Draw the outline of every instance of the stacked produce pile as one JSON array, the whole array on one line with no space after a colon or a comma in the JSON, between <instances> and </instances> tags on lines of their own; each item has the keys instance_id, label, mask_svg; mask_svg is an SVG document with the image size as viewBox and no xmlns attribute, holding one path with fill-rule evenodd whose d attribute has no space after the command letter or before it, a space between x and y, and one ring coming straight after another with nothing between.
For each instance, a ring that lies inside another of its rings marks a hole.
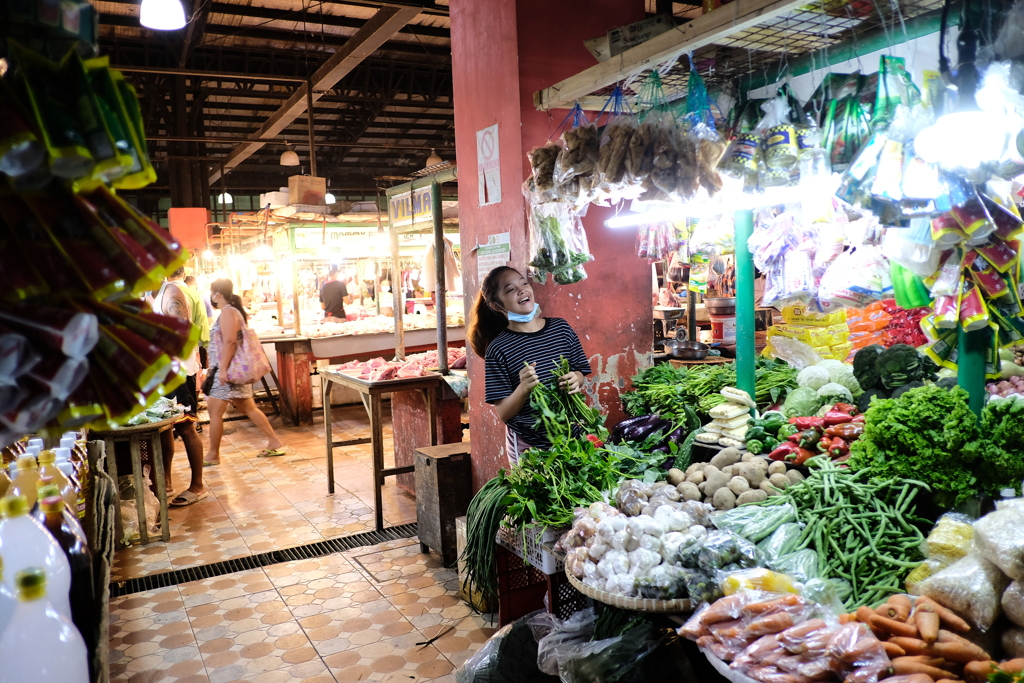
<instances>
[{"instance_id":1,"label":"stacked produce pile","mask_svg":"<svg viewBox=\"0 0 1024 683\"><path fill-rule=\"evenodd\" d=\"M724 401L707 412L713 418L711 422L705 425L695 438L702 443L716 444L729 448L745 448L749 427L749 412L757 407L747 392L731 387L725 387L718 393Z\"/></svg>"}]
</instances>

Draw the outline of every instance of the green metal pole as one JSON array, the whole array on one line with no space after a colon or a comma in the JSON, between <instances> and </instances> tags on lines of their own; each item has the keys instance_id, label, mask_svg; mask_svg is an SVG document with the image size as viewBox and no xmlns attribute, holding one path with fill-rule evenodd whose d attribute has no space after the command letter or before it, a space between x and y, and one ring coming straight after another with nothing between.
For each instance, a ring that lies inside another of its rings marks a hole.
<instances>
[{"instance_id":1,"label":"green metal pole","mask_svg":"<svg viewBox=\"0 0 1024 683\"><path fill-rule=\"evenodd\" d=\"M991 341L990 337L991 331L987 328L971 331L965 331L961 325L958 329L958 351L957 355L958 375L958 385L966 390L969 395L969 407L975 414L980 416L986 398L986 385L985 373L987 349Z\"/></svg>"},{"instance_id":2,"label":"green metal pole","mask_svg":"<svg viewBox=\"0 0 1024 683\"><path fill-rule=\"evenodd\" d=\"M755 317L754 272L753 259L747 245L753 230L753 213L749 210L739 210L734 213L735 225L736 295L736 350L737 388L745 391L753 398L755 394Z\"/></svg>"}]
</instances>

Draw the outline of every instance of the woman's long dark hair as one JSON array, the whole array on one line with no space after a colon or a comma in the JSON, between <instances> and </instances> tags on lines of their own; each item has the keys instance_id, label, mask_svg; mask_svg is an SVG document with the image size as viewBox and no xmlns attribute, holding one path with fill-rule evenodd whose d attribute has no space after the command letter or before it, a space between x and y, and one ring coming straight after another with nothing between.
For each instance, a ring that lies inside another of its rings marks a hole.
<instances>
[{"instance_id":1,"label":"woman's long dark hair","mask_svg":"<svg viewBox=\"0 0 1024 683\"><path fill-rule=\"evenodd\" d=\"M507 317L494 310L490 304L500 305L498 294L501 276L508 271L521 275L516 269L506 266L500 266L491 270L484 278L480 284L480 289L474 303L467 333L469 343L474 352L481 357L485 357L486 351L489 345L508 325Z\"/></svg>"},{"instance_id":2,"label":"woman's long dark hair","mask_svg":"<svg viewBox=\"0 0 1024 683\"><path fill-rule=\"evenodd\" d=\"M230 279L222 278L214 281L211 285L211 291L221 294L231 306L235 308L241 313L243 320L247 323L248 317L241 298L233 293L233 285Z\"/></svg>"}]
</instances>

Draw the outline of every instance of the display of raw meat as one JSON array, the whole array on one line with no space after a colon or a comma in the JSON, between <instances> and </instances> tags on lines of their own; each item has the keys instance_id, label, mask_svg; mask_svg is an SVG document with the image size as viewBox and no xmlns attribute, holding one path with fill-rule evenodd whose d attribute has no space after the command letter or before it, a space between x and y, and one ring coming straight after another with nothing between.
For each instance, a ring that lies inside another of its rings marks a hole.
<instances>
[{"instance_id":1,"label":"display of raw meat","mask_svg":"<svg viewBox=\"0 0 1024 683\"><path fill-rule=\"evenodd\" d=\"M397 372L397 378L410 378L423 376L425 373L423 369L418 365L414 363L407 363L399 368Z\"/></svg>"},{"instance_id":2,"label":"display of raw meat","mask_svg":"<svg viewBox=\"0 0 1024 683\"><path fill-rule=\"evenodd\" d=\"M398 372L399 366L396 364L389 364L370 372L368 379L373 382L390 380L395 378Z\"/></svg>"},{"instance_id":3,"label":"display of raw meat","mask_svg":"<svg viewBox=\"0 0 1024 683\"><path fill-rule=\"evenodd\" d=\"M352 361L333 367L334 371L356 374L361 380L378 381L399 378L419 377L427 374L426 370L439 367L437 349L422 353L410 355L405 361L388 361L381 357L374 358L368 361ZM449 368L464 368L466 364L466 350L461 347L448 348L448 360Z\"/></svg>"}]
</instances>

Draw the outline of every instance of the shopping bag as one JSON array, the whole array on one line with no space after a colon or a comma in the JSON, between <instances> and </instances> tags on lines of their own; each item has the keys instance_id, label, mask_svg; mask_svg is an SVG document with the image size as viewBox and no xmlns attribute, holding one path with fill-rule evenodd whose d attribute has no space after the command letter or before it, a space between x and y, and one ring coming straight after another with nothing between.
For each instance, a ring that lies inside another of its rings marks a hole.
<instances>
[{"instance_id":1,"label":"shopping bag","mask_svg":"<svg viewBox=\"0 0 1024 683\"><path fill-rule=\"evenodd\" d=\"M271 367L257 335L251 328L243 327L235 354L225 373L225 379L229 384L244 385L255 383L270 371Z\"/></svg>"}]
</instances>

